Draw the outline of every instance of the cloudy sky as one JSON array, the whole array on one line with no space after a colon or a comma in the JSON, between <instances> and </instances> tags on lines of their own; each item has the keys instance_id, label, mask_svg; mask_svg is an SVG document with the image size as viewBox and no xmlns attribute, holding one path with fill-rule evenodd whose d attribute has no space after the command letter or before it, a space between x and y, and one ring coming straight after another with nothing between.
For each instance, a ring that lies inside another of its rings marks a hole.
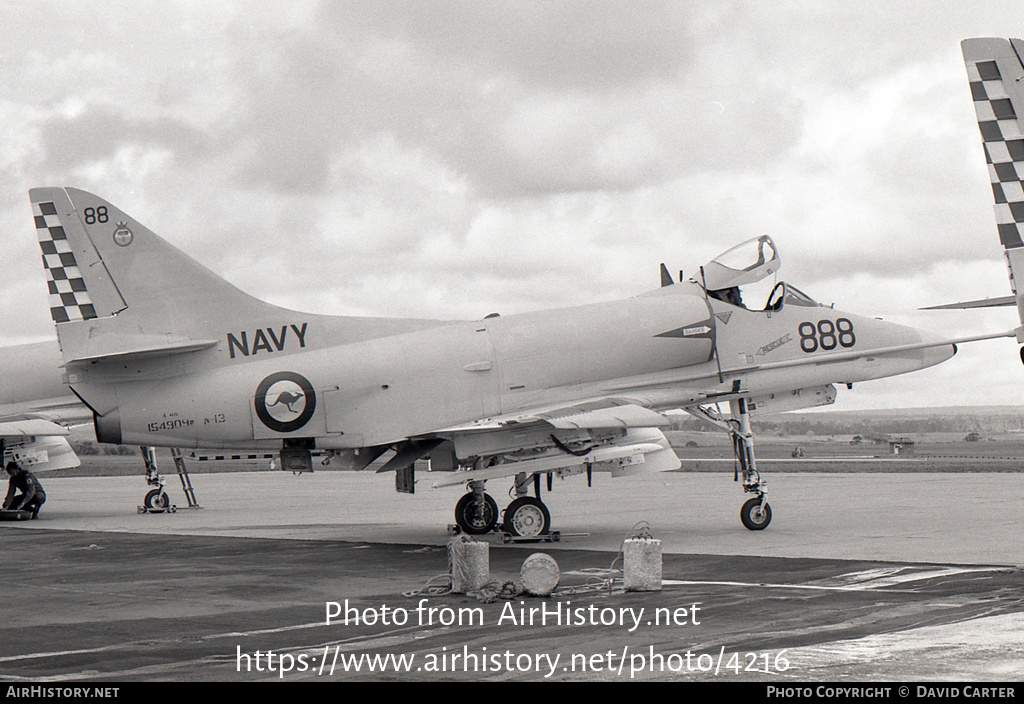
<instances>
[{"instance_id":1,"label":"cloudy sky","mask_svg":"<svg viewBox=\"0 0 1024 704\"><path fill-rule=\"evenodd\" d=\"M0 279L1 343L53 338L26 190L37 185L75 186L98 193L249 293L291 308L333 314L472 318L620 298L657 287L659 261L688 275L722 250L755 235L770 233L784 257L780 278L841 309L961 336L1015 327L1015 311L919 313L920 306L1009 293L992 211L991 194L959 45L966 36L1024 36L1021 2L871 1L852 3L599 1L141 2L0 2L0 227L6 262ZM1024 372L1012 340L964 345L955 359L929 371L841 390L836 409L1024 403Z\"/></svg>"}]
</instances>

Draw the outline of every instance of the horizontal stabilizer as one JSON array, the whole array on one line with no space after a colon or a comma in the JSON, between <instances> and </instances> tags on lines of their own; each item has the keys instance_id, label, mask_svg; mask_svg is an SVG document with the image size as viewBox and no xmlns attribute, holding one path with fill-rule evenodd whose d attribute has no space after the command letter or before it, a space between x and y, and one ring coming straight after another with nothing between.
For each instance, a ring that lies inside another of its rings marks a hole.
<instances>
[{"instance_id":1,"label":"horizontal stabilizer","mask_svg":"<svg viewBox=\"0 0 1024 704\"><path fill-rule=\"evenodd\" d=\"M1013 296L1006 296L1002 297L985 299L926 307L919 310L937 310L966 309L1010 306L1014 306L1017 299Z\"/></svg>"},{"instance_id":2,"label":"horizontal stabilizer","mask_svg":"<svg viewBox=\"0 0 1024 704\"><path fill-rule=\"evenodd\" d=\"M218 340L195 340L169 335L133 335L107 334L87 339L78 349L72 359L67 360L67 364L106 361L124 361L128 359L189 353L209 348L218 344Z\"/></svg>"}]
</instances>

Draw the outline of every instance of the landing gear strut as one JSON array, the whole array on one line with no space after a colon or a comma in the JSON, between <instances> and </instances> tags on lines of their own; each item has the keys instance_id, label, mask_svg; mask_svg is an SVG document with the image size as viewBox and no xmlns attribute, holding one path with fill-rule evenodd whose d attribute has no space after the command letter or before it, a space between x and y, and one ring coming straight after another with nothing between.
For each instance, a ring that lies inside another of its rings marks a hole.
<instances>
[{"instance_id":1,"label":"landing gear strut","mask_svg":"<svg viewBox=\"0 0 1024 704\"><path fill-rule=\"evenodd\" d=\"M153 488L147 492L142 505L138 507L138 513L175 513L178 507L171 504L163 480L158 471L154 447L142 446L140 448L145 465L147 484ZM201 508L197 502L195 496L181 450L177 448L171 448L171 454L190 509L197 509Z\"/></svg>"},{"instance_id":2,"label":"landing gear strut","mask_svg":"<svg viewBox=\"0 0 1024 704\"><path fill-rule=\"evenodd\" d=\"M755 498L751 498L744 503L740 513L742 524L750 530L764 530L769 524L772 517L771 508L766 499L766 482L761 479L756 467L753 444L753 434L750 428L749 412L744 397L730 401L731 417L726 421L712 408L699 407L695 409L686 409L695 417L706 420L727 431L732 436L734 453L738 464L737 481L742 477L743 492L756 494Z\"/></svg>"},{"instance_id":3,"label":"landing gear strut","mask_svg":"<svg viewBox=\"0 0 1024 704\"><path fill-rule=\"evenodd\" d=\"M149 490L145 496L143 505L138 507L139 513L162 513L166 511L173 511L170 506L169 498L164 488L164 483L157 469L155 453L155 448L141 445L140 449L145 463L147 484L155 488Z\"/></svg>"},{"instance_id":4,"label":"landing gear strut","mask_svg":"<svg viewBox=\"0 0 1024 704\"><path fill-rule=\"evenodd\" d=\"M762 481L756 468L753 445L753 435L750 429L749 414L745 398L741 398L729 402L733 426L731 433L733 439L735 455L738 461L745 493L755 493L756 497L745 502L741 510L741 520L744 526L751 530L762 530L768 526L771 520L771 509L766 499L765 482Z\"/></svg>"}]
</instances>

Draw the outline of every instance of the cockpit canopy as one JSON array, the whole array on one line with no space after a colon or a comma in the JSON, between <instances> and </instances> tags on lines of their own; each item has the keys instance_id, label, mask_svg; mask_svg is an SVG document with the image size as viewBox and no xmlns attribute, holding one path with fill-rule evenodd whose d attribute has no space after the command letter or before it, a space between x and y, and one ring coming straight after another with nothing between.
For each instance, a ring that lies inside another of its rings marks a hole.
<instances>
[{"instance_id":1,"label":"cockpit canopy","mask_svg":"<svg viewBox=\"0 0 1024 704\"><path fill-rule=\"evenodd\" d=\"M766 234L744 242L726 251L703 267L703 283L708 296L739 307L748 308L743 301L739 286L759 282L778 271L781 261L773 241ZM813 307L821 305L794 287L784 282L778 282L773 288L765 306L764 311L779 311L786 305Z\"/></svg>"},{"instance_id":2,"label":"cockpit canopy","mask_svg":"<svg viewBox=\"0 0 1024 704\"><path fill-rule=\"evenodd\" d=\"M782 263L774 244L769 236L763 235L744 242L726 251L704 266L703 271L703 283L706 290L713 291L735 287L757 282L777 272Z\"/></svg>"}]
</instances>

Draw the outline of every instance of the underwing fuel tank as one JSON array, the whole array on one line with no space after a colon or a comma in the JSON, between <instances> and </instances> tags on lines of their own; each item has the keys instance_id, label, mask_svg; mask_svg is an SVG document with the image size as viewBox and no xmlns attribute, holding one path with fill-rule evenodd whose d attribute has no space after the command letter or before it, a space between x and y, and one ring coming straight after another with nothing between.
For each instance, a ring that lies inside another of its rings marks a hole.
<instances>
[{"instance_id":1,"label":"underwing fuel tank","mask_svg":"<svg viewBox=\"0 0 1024 704\"><path fill-rule=\"evenodd\" d=\"M956 355L958 349L956 344L938 346L925 348L922 352L922 369L939 364L951 358ZM922 342L941 341L942 336L927 332L921 332Z\"/></svg>"}]
</instances>

